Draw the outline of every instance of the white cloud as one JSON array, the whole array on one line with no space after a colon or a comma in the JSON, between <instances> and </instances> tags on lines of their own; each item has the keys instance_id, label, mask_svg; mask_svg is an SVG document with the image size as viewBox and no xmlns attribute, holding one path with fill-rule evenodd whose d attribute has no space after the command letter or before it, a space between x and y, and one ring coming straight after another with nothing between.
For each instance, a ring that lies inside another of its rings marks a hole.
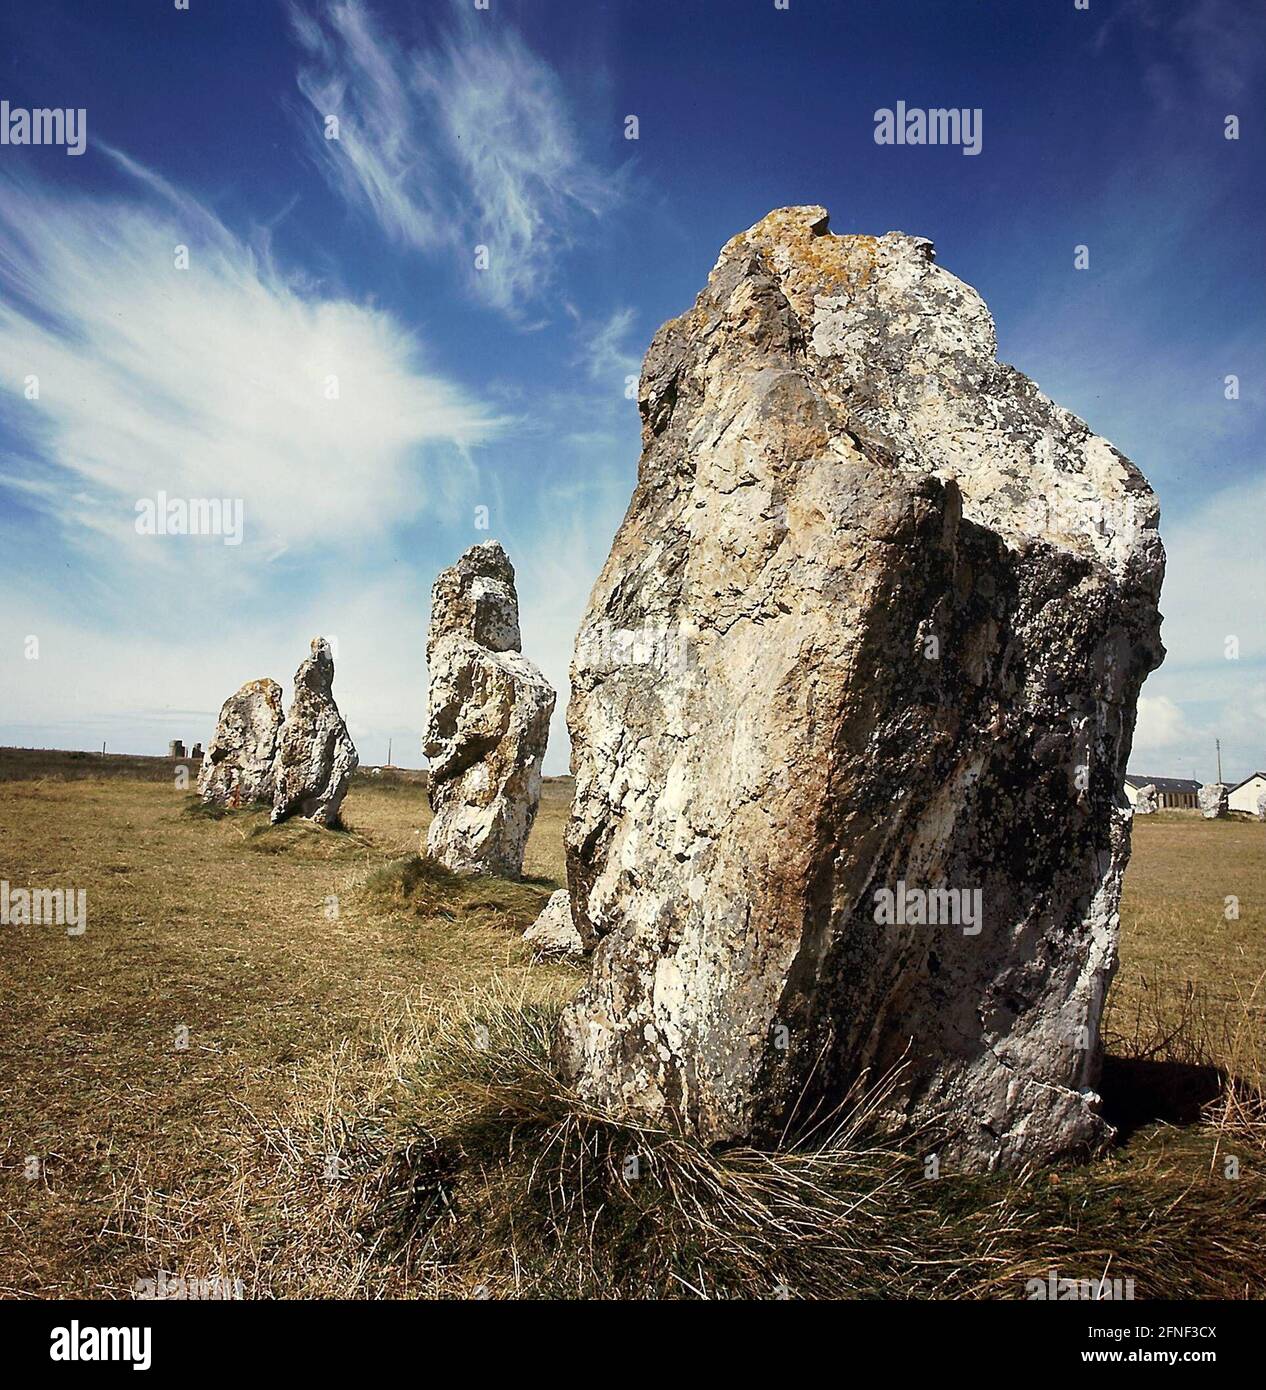
<instances>
[{"instance_id":1,"label":"white cloud","mask_svg":"<svg viewBox=\"0 0 1266 1390\"><path fill-rule=\"evenodd\" d=\"M1168 557L1162 604L1165 620L1161 634L1168 650L1166 665L1173 667L1206 667L1228 675L1251 666L1266 667L1266 552L1261 533L1266 511L1266 476L1214 491L1202 506L1172 524L1161 523ZM1228 660L1228 642L1235 638L1239 655Z\"/></svg>"},{"instance_id":2,"label":"white cloud","mask_svg":"<svg viewBox=\"0 0 1266 1390\"><path fill-rule=\"evenodd\" d=\"M1181 708L1168 696L1141 696L1138 702L1138 712L1134 743L1135 753L1161 752L1192 744L1195 737Z\"/></svg>"},{"instance_id":3,"label":"white cloud","mask_svg":"<svg viewBox=\"0 0 1266 1390\"><path fill-rule=\"evenodd\" d=\"M221 701L244 680L268 674L286 684L318 632L341 638L337 694L367 760L385 757L387 737L416 763L425 696L422 656L427 578L389 566L400 523L444 519L465 502L477 471L470 450L502 428L503 418L427 367L420 342L389 314L325 294L281 273L267 253L254 250L195 200L113 152L125 191L112 197L80 195L36 185L7 170L0 178L0 409L7 448L0 466L0 537L14 561L0 602L2 741L157 752L168 737L207 740ZM161 490L174 497L243 499L246 539L236 548L211 538L140 536L134 503ZM39 638L39 660L23 659L25 639ZM189 270L176 270L173 252L188 245ZM338 400L326 399L327 375L339 376ZM23 391L30 375L39 376L38 401Z\"/></svg>"},{"instance_id":4,"label":"white cloud","mask_svg":"<svg viewBox=\"0 0 1266 1390\"><path fill-rule=\"evenodd\" d=\"M453 478L469 469L465 450L491 434L497 423L486 408L422 365L421 345L387 313L297 289L202 207L118 156L117 162L137 178L135 196L101 199L51 192L6 177L0 206L0 233L8 249L0 262L0 355L9 424L28 444L16 481L36 503L53 508L86 544L95 534L142 565L172 559L173 548L135 534L135 502L164 490L169 497L243 499L246 542L232 560L267 558L287 549L361 545L403 517L442 503ZM185 544L179 554L180 565L211 559L209 546ZM39 401L23 398L27 375L39 376ZM174 266L177 245L188 246L189 269Z\"/></svg>"},{"instance_id":5,"label":"white cloud","mask_svg":"<svg viewBox=\"0 0 1266 1390\"><path fill-rule=\"evenodd\" d=\"M613 311L605 320L591 324L582 322L577 331L581 346L577 361L586 369L591 380L623 388L625 380L629 375L636 377L640 374L641 358L629 348L626 341L632 330L637 314L632 308L624 307Z\"/></svg>"},{"instance_id":6,"label":"white cloud","mask_svg":"<svg viewBox=\"0 0 1266 1390\"><path fill-rule=\"evenodd\" d=\"M386 34L359 0L329 0L315 9L290 6L295 35L306 56L297 81L314 114L308 118L314 155L330 183L349 203L371 214L394 241L423 251L446 250L466 268L473 288L497 308L514 313L539 296L551 281L556 257L569 244L578 214L599 215L615 201L617 179L598 173L584 158L556 76L503 21L492 27L463 11L446 33L429 45L409 51ZM326 116L338 117L339 139L326 139ZM475 269L476 246L489 248L488 268Z\"/></svg>"},{"instance_id":7,"label":"white cloud","mask_svg":"<svg viewBox=\"0 0 1266 1390\"><path fill-rule=\"evenodd\" d=\"M1266 550L1260 540L1261 519L1266 515L1266 479L1259 478L1217 490L1195 512L1163 528L1168 560L1161 605L1164 618L1162 634L1167 650L1165 663L1148 679L1140 704L1132 768L1161 775L1197 775L1210 780L1215 774L1215 740L1221 740L1224 775L1241 777L1266 760Z\"/></svg>"},{"instance_id":8,"label":"white cloud","mask_svg":"<svg viewBox=\"0 0 1266 1390\"><path fill-rule=\"evenodd\" d=\"M214 616L191 597L173 604L165 617L104 631L33 596L11 605L0 623L0 644L8 657L0 668L5 687L0 742L32 746L99 747L103 739L115 751L160 753L169 739L208 743L222 700L248 680L268 676L280 682L289 705L294 671L308 653L309 638L325 634L337 643L335 695L365 765L385 761L388 737L394 737L393 760L405 766L421 766L420 743L425 711L425 600L410 576L360 580L354 585L329 584L316 591ZM32 633L40 640L38 660L11 659Z\"/></svg>"}]
</instances>

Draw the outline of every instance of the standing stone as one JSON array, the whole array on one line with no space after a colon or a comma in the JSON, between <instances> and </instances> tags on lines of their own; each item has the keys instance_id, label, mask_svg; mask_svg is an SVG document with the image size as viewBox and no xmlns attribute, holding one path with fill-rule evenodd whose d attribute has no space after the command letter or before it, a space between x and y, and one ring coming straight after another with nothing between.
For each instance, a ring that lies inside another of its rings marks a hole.
<instances>
[{"instance_id":1,"label":"standing stone","mask_svg":"<svg viewBox=\"0 0 1266 1390\"><path fill-rule=\"evenodd\" d=\"M214 734L198 774L197 787L203 802L231 805L272 802L274 792L273 767L278 737L283 718L282 689L275 681L265 678L247 682L223 703Z\"/></svg>"},{"instance_id":2,"label":"standing stone","mask_svg":"<svg viewBox=\"0 0 1266 1390\"><path fill-rule=\"evenodd\" d=\"M204 751L201 743L195 743L190 752L190 756L191 760L200 760L204 755Z\"/></svg>"},{"instance_id":3,"label":"standing stone","mask_svg":"<svg viewBox=\"0 0 1266 1390\"><path fill-rule=\"evenodd\" d=\"M586 946L573 922L569 892L560 890L552 894L536 921L525 930L523 939L540 957L579 960L586 954Z\"/></svg>"},{"instance_id":4,"label":"standing stone","mask_svg":"<svg viewBox=\"0 0 1266 1390\"><path fill-rule=\"evenodd\" d=\"M169 741L169 749L168 758L180 760L186 758L186 750L183 741L177 740Z\"/></svg>"},{"instance_id":5,"label":"standing stone","mask_svg":"<svg viewBox=\"0 0 1266 1390\"><path fill-rule=\"evenodd\" d=\"M1200 787L1197 800L1202 815L1204 819L1225 818L1229 813L1228 799L1230 788L1225 784L1216 782L1211 784L1205 784Z\"/></svg>"},{"instance_id":6,"label":"standing stone","mask_svg":"<svg viewBox=\"0 0 1266 1390\"><path fill-rule=\"evenodd\" d=\"M1157 603L1164 561L1155 498L1134 465L997 356L993 323L979 294L934 264L930 242L905 235L832 236L822 207L777 210L726 246L694 308L659 330L644 361L639 393L643 446L637 486L578 633L569 718L576 789L565 845L576 927L598 939L589 980L562 1017L554 1046L561 1071L584 1100L632 1120L676 1125L705 1141L777 1138L791 1119L808 1123L864 1073L874 1081L905 1062L893 1106L905 1118L942 1124L947 1156L981 1170L1091 1149L1112 1133L1099 1114L1100 1016L1116 960L1118 902L1132 822L1122 788L1141 681L1162 659Z\"/></svg>"},{"instance_id":7,"label":"standing stone","mask_svg":"<svg viewBox=\"0 0 1266 1390\"><path fill-rule=\"evenodd\" d=\"M429 678L428 721L423 750L429 759L428 796L434 816L428 835L428 853L453 871L520 877L525 847L539 805L542 766L556 694L536 666L522 656L513 565L498 541L471 546L454 566L440 573L433 586L427 648Z\"/></svg>"},{"instance_id":8,"label":"standing stone","mask_svg":"<svg viewBox=\"0 0 1266 1390\"><path fill-rule=\"evenodd\" d=\"M1157 790L1154 784L1146 784L1138 789L1133 809L1135 815L1145 815L1154 814L1157 810Z\"/></svg>"},{"instance_id":9,"label":"standing stone","mask_svg":"<svg viewBox=\"0 0 1266 1390\"><path fill-rule=\"evenodd\" d=\"M1256 818L1260 821L1266 821L1266 791L1259 794L1256 804Z\"/></svg>"},{"instance_id":10,"label":"standing stone","mask_svg":"<svg viewBox=\"0 0 1266 1390\"><path fill-rule=\"evenodd\" d=\"M324 826L338 826L340 808L359 758L333 697L334 662L328 641L318 637L311 641L311 656L300 665L295 676L293 701L280 732L274 766L275 786L272 820L273 824L293 816L301 816Z\"/></svg>"}]
</instances>

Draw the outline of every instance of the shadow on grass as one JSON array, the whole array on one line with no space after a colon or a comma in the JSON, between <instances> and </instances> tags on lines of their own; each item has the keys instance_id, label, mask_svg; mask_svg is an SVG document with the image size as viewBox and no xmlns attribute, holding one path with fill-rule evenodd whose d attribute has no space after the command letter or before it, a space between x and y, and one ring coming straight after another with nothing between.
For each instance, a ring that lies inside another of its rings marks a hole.
<instances>
[{"instance_id":1,"label":"shadow on grass","mask_svg":"<svg viewBox=\"0 0 1266 1390\"><path fill-rule=\"evenodd\" d=\"M271 807L266 803L254 802L235 807L205 802L190 796L181 814L190 819L217 823L226 822L234 828L247 847L256 853L320 861L362 858L373 850L372 840L343 824L326 827L300 817L294 817L275 825L270 823Z\"/></svg>"},{"instance_id":2,"label":"shadow on grass","mask_svg":"<svg viewBox=\"0 0 1266 1390\"><path fill-rule=\"evenodd\" d=\"M1157 1123L1186 1127L1200 1123L1206 1109L1223 1095L1228 1079L1225 1070L1213 1065L1109 1055L1105 1057L1101 1082L1104 1118L1117 1129L1119 1142L1125 1142L1142 1127Z\"/></svg>"},{"instance_id":3,"label":"shadow on grass","mask_svg":"<svg viewBox=\"0 0 1266 1390\"><path fill-rule=\"evenodd\" d=\"M193 819L201 820L218 821L233 817L257 815L261 813L270 813L271 808L265 803L253 802L234 807L214 802L205 802L196 797L189 797L182 814Z\"/></svg>"}]
</instances>

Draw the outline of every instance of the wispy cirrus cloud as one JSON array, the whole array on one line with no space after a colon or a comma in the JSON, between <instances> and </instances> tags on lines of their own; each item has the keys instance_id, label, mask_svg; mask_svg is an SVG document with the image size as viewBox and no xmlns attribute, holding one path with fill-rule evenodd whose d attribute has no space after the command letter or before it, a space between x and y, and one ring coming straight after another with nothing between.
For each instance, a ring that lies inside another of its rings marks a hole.
<instances>
[{"instance_id":1,"label":"wispy cirrus cloud","mask_svg":"<svg viewBox=\"0 0 1266 1390\"><path fill-rule=\"evenodd\" d=\"M577 317L576 335L580 344L577 360L592 381L621 384L630 376L635 378L640 374L641 358L630 346L628 341L637 317L636 310L627 306L613 310L604 320L589 322Z\"/></svg>"},{"instance_id":2,"label":"wispy cirrus cloud","mask_svg":"<svg viewBox=\"0 0 1266 1390\"><path fill-rule=\"evenodd\" d=\"M518 314L553 281L558 256L570 245L581 220L602 215L619 198L619 173L601 173L585 156L555 72L502 19L494 26L456 8L446 29L413 48L388 35L361 0L326 0L316 5L290 4L294 34L304 55L297 85L308 102L312 151L331 186L351 205L375 219L392 241L421 251L450 253L464 269L475 292L504 313ZM486 268L477 268L477 247L487 247Z\"/></svg>"},{"instance_id":3,"label":"wispy cirrus cloud","mask_svg":"<svg viewBox=\"0 0 1266 1390\"><path fill-rule=\"evenodd\" d=\"M245 545L236 559L266 558L286 549L359 543L436 502L469 470L466 451L496 430L493 412L426 366L420 342L388 313L322 294L284 276L266 252L251 248L197 201L113 151L126 191L109 197L56 190L6 172L0 201L0 361L0 413L17 442L4 473L31 506L56 513L70 537L106 537L138 563L170 554L135 534L135 502L162 490L172 497L237 498L245 503ZM187 247L188 268L178 266L178 247Z\"/></svg>"},{"instance_id":4,"label":"wispy cirrus cloud","mask_svg":"<svg viewBox=\"0 0 1266 1390\"><path fill-rule=\"evenodd\" d=\"M1168 0L1124 0L1105 18L1095 38L1095 50L1101 52L1117 42L1130 47L1156 103L1167 112L1190 104L1205 92L1234 100L1260 75L1264 21L1259 7L1236 0L1186 0L1177 6Z\"/></svg>"},{"instance_id":5,"label":"wispy cirrus cloud","mask_svg":"<svg viewBox=\"0 0 1266 1390\"><path fill-rule=\"evenodd\" d=\"M14 561L0 599L2 742L156 750L169 737L209 739L220 700L244 680L266 674L286 682L316 632L340 639L338 696L367 758L381 758L393 733L397 754L415 759L424 685L421 633L427 581L390 561L400 527L441 525L471 494L477 447L505 427L505 417L434 369L422 343L391 314L318 289L308 276L284 272L260 238L239 236L198 200L116 151L106 151L119 183L109 195L41 183L12 164L0 169L0 544ZM244 538L237 547L210 536L139 536L135 503L163 491L173 498L235 498L244 504ZM38 639L38 660L21 656L31 638ZM188 269L176 267L178 247L188 250Z\"/></svg>"}]
</instances>

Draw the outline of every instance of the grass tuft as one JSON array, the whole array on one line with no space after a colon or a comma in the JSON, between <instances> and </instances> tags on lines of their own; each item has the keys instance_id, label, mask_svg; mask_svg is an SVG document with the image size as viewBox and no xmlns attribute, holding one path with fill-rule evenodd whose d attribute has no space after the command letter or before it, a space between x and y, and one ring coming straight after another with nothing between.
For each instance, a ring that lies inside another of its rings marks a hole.
<instances>
[{"instance_id":1,"label":"grass tuft","mask_svg":"<svg viewBox=\"0 0 1266 1390\"><path fill-rule=\"evenodd\" d=\"M385 910L428 920L457 921L483 923L498 922L521 931L536 919L553 889L551 879L513 880L455 873L431 858L415 854L387 862L372 870L364 879L363 890L366 900Z\"/></svg>"},{"instance_id":2,"label":"grass tuft","mask_svg":"<svg viewBox=\"0 0 1266 1390\"><path fill-rule=\"evenodd\" d=\"M1190 1152L1113 1157L1095 1164L990 1176L926 1178L920 1144L898 1144L879 1120L897 1073L853 1093L807 1142L771 1151L742 1146L718 1150L666 1130L620 1122L580 1102L553 1075L548 1046L562 998L531 998L494 984L433 1011L393 1055L399 1090L390 1127L396 1136L359 1223L378 1254L448 1290L499 1297L662 1298L1025 1297L1026 1282L1055 1270L1064 1278L1131 1277L1140 1297L1241 1297L1263 1290L1266 1263L1259 1244L1266 1194L1260 1181L1190 1180ZM1231 1142L1243 1152L1253 1136L1238 1128Z\"/></svg>"}]
</instances>

